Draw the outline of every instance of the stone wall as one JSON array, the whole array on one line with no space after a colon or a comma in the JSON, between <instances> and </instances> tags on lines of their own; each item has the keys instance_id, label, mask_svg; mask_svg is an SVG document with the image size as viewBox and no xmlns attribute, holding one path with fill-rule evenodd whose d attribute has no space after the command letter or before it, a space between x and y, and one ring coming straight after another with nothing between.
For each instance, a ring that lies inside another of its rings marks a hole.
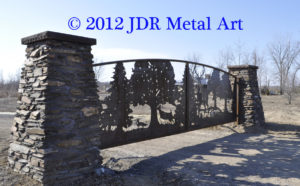
<instances>
[{"instance_id":1,"label":"stone wall","mask_svg":"<svg viewBox=\"0 0 300 186\"><path fill-rule=\"evenodd\" d=\"M243 125L240 126L246 131L254 131L258 129L261 130L265 122L263 108L260 95L257 78L257 71L258 67L251 65L240 65L238 66L229 66L228 68L230 73L238 77L239 81L239 111L238 109L239 115L239 123Z\"/></svg>"},{"instance_id":2,"label":"stone wall","mask_svg":"<svg viewBox=\"0 0 300 186\"><path fill-rule=\"evenodd\" d=\"M91 45L95 45L97 40L52 32L44 32L39 34L22 39L22 44L27 44L25 66L22 70L21 78L18 92L19 94L18 106L11 131L12 141L10 145L8 161L11 168L18 172L29 175L43 183L57 183L63 180L71 181L82 178L86 175L92 172L101 165L101 159L98 148L100 141L99 137L100 131L98 124L99 119L98 106L99 107L96 83L92 66L92 62Z\"/></svg>"}]
</instances>

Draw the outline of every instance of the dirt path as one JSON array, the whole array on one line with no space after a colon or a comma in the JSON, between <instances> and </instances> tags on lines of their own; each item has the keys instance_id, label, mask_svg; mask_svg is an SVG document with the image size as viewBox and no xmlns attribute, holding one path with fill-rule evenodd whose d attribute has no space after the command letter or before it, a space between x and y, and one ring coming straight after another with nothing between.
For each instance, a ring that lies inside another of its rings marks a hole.
<instances>
[{"instance_id":1,"label":"dirt path","mask_svg":"<svg viewBox=\"0 0 300 186\"><path fill-rule=\"evenodd\" d=\"M225 127L220 127L217 129L204 129L157 139L102 150L101 154L104 158L104 165L118 172L113 175L103 177L97 181L107 185L234 185L238 184L245 185L300 185L300 127L286 128L282 131L277 126L269 125L271 129L268 134L239 134ZM13 116L2 116L0 118L0 185L39 185L35 181L11 172L5 168L6 164L6 156L8 145L9 129Z\"/></svg>"},{"instance_id":2,"label":"dirt path","mask_svg":"<svg viewBox=\"0 0 300 186\"><path fill-rule=\"evenodd\" d=\"M208 185L234 185L238 184L245 185L300 185L300 135L293 131L283 134L283 131L271 131L267 134L244 134L234 133L224 129L218 130L204 129L174 136L167 137L124 146L103 150L102 153L106 166L115 170L124 171L119 174L123 179L125 185L142 185L146 179L149 185ZM115 157L109 159L111 156Z\"/></svg>"}]
</instances>

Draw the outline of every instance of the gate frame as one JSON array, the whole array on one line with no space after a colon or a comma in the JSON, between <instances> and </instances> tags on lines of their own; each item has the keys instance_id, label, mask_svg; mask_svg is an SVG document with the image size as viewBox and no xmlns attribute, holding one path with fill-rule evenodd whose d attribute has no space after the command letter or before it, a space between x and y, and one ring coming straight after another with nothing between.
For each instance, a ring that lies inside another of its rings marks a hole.
<instances>
[{"instance_id":1,"label":"gate frame","mask_svg":"<svg viewBox=\"0 0 300 186\"><path fill-rule=\"evenodd\" d=\"M220 71L229 75L229 77L233 77L235 79L230 80L233 87L233 96L232 100L236 102L235 109L235 118L236 127L239 123L239 100L240 102L239 95L239 77L231 73L219 68L209 65L197 62L190 61L186 60L173 59L163 58L138 58L140 59L135 59L117 60L105 62L95 63L91 66L95 67L102 66L111 65L119 63L130 63L135 62L133 63L144 61L158 62L162 62L167 61L167 62L184 63L187 70L185 79L186 81L186 85L187 85L185 90L186 94L185 99L186 104L185 109L185 127L186 131L189 131L190 129L189 107L190 106L188 97L189 93L189 89L190 85L189 84L190 80L189 79L190 77L188 76L190 68L189 67L190 64L195 65L197 65Z\"/></svg>"}]
</instances>

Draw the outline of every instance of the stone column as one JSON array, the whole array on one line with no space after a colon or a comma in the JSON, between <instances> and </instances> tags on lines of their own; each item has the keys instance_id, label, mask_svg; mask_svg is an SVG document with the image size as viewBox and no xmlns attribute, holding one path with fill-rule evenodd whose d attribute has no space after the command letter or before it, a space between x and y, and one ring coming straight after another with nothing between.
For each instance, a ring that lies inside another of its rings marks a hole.
<instances>
[{"instance_id":1,"label":"stone column","mask_svg":"<svg viewBox=\"0 0 300 186\"><path fill-rule=\"evenodd\" d=\"M239 122L245 131L251 131L259 129L259 130L263 129L260 127L264 126L264 121L265 123L263 108L260 95L257 78L257 71L258 67L251 65L241 65L237 66L229 66L228 68L230 73L238 77L239 79Z\"/></svg>"},{"instance_id":2,"label":"stone column","mask_svg":"<svg viewBox=\"0 0 300 186\"><path fill-rule=\"evenodd\" d=\"M16 114L11 131L12 141L10 145L8 160L10 167L18 172L26 174L43 183L51 184L58 183L65 181L71 182L75 180L83 178L91 173L101 165L101 159L98 147L100 142L99 113L98 111L99 101L97 93L97 87L92 65L91 45L96 45L96 40L94 39L52 32L47 31L28 37L22 39L22 44L27 45L25 66L22 70L21 78L19 88L19 98Z\"/></svg>"}]
</instances>

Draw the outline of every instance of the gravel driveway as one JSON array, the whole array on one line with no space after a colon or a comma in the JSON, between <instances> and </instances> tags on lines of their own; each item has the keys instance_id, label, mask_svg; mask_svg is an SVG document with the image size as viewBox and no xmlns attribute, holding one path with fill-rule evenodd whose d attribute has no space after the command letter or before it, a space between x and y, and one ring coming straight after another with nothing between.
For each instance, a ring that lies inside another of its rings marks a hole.
<instances>
[{"instance_id":1,"label":"gravel driveway","mask_svg":"<svg viewBox=\"0 0 300 186\"><path fill-rule=\"evenodd\" d=\"M266 134L244 134L236 133L231 125L227 125L213 129L204 129L166 137L131 144L102 150L101 153L105 167L109 168L115 171L114 175L110 175L110 171L100 178L96 178L96 184L101 185L300 185L300 126L281 126L272 124L268 124L269 132ZM9 131L13 116L9 115L0 115L0 185L39 185L38 183L24 176L21 176L6 169L6 160L9 138Z\"/></svg>"}]
</instances>

